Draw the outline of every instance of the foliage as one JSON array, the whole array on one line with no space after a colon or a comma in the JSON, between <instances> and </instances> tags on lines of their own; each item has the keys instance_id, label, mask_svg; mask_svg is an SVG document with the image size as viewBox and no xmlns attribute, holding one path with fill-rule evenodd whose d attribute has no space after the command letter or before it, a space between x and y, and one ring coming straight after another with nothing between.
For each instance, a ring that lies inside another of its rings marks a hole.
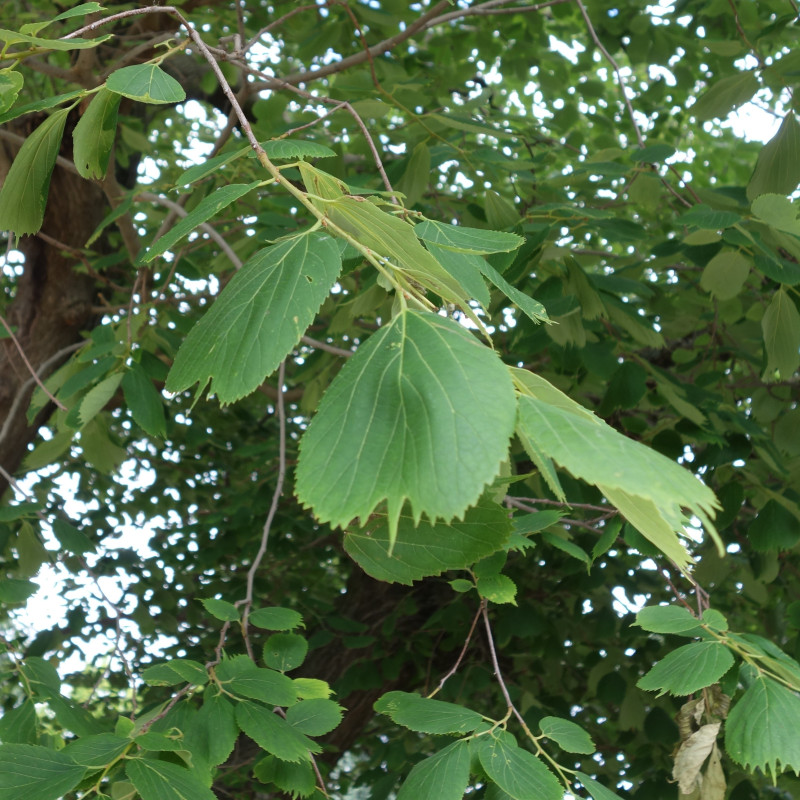
<instances>
[{"instance_id":1,"label":"foliage","mask_svg":"<svg viewBox=\"0 0 800 800\"><path fill-rule=\"evenodd\" d=\"M790 796L800 790L800 591L800 411L796 405L800 356L800 222L791 197L800 182L793 90L798 78L794 5L780 0L608 4L591 0L462 2L181 3L169 7L84 3L57 15L39 1L0 10L1 227L10 237L3 268L0 415L1 686L0 793L5 798L202 798L240 796L538 799L695 797L710 800ZM767 143L744 141L731 127L732 111L758 106L779 119ZM41 584L63 599L63 619L32 621L24 606Z\"/></svg>"}]
</instances>

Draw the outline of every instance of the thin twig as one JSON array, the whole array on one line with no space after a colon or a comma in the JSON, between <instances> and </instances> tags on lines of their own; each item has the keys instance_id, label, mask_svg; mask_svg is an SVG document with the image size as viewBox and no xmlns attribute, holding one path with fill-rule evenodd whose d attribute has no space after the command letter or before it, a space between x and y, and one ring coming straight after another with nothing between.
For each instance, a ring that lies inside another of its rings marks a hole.
<instances>
[{"instance_id":1,"label":"thin twig","mask_svg":"<svg viewBox=\"0 0 800 800\"><path fill-rule=\"evenodd\" d=\"M485 601L482 601L474 616L469 630L460 653L456 661L449 671L441 678L436 688L427 696L430 698L435 696L443 687L447 680L457 672L466 653L478 621L485 607Z\"/></svg>"},{"instance_id":2,"label":"thin twig","mask_svg":"<svg viewBox=\"0 0 800 800\"><path fill-rule=\"evenodd\" d=\"M323 350L342 357L349 358L354 355L353 351L346 350L312 338L305 335L301 337L301 341L306 344L317 349Z\"/></svg>"}]
</instances>

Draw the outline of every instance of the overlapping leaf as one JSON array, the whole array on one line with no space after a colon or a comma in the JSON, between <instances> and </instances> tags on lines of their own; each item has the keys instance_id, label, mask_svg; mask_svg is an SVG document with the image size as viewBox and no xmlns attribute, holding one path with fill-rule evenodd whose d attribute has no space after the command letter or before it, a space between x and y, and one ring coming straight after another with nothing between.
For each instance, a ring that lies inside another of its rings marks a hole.
<instances>
[{"instance_id":1,"label":"overlapping leaf","mask_svg":"<svg viewBox=\"0 0 800 800\"><path fill-rule=\"evenodd\" d=\"M642 689L684 696L716 683L734 663L734 659L729 648L717 641L704 641L685 645L669 653L638 681L637 686Z\"/></svg>"},{"instance_id":2,"label":"overlapping leaf","mask_svg":"<svg viewBox=\"0 0 800 800\"><path fill-rule=\"evenodd\" d=\"M85 772L85 767L76 763L66 754L43 746L22 744L1 744L0 749L0 796L5 800L56 800L74 788L82 778Z\"/></svg>"},{"instance_id":3,"label":"overlapping leaf","mask_svg":"<svg viewBox=\"0 0 800 800\"><path fill-rule=\"evenodd\" d=\"M420 800L420 798L436 798L436 800L462 800L469 781L470 761L469 743L465 741L457 741L415 765L397 795L397 800Z\"/></svg>"},{"instance_id":4,"label":"overlapping leaf","mask_svg":"<svg viewBox=\"0 0 800 800\"><path fill-rule=\"evenodd\" d=\"M75 166L82 177L102 179L106 173L112 148L115 140L118 108L122 97L102 87L94 97L73 131L73 154Z\"/></svg>"},{"instance_id":5,"label":"overlapping leaf","mask_svg":"<svg viewBox=\"0 0 800 800\"><path fill-rule=\"evenodd\" d=\"M261 747L268 752L286 761L296 762L308 760L309 752L316 753L322 750L320 746L293 727L285 720L275 714L272 710L258 704L245 701L238 704L236 708L236 720L240 728Z\"/></svg>"},{"instance_id":6,"label":"overlapping leaf","mask_svg":"<svg viewBox=\"0 0 800 800\"><path fill-rule=\"evenodd\" d=\"M515 800L561 800L563 793L563 787L542 761L531 753L518 747L511 736L506 735L486 736L478 741L478 752L481 764L491 780Z\"/></svg>"},{"instance_id":7,"label":"overlapping leaf","mask_svg":"<svg viewBox=\"0 0 800 800\"><path fill-rule=\"evenodd\" d=\"M196 774L181 766L169 762L152 759L138 758L126 761L126 771L142 800L203 800L216 800L216 796L207 788Z\"/></svg>"}]
</instances>

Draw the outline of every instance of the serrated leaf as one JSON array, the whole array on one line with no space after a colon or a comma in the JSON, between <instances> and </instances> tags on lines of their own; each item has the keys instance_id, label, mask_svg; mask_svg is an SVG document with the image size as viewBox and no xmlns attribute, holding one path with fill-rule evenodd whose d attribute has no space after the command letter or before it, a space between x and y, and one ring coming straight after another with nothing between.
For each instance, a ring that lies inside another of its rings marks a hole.
<instances>
[{"instance_id":1,"label":"serrated leaf","mask_svg":"<svg viewBox=\"0 0 800 800\"><path fill-rule=\"evenodd\" d=\"M111 34L88 40L80 38L66 39L47 39L29 35L21 32L0 29L0 42L5 42L8 46L16 44L29 44L47 50L66 51L93 48L111 38ZM13 53L6 56L12 57Z\"/></svg>"},{"instance_id":2,"label":"serrated leaf","mask_svg":"<svg viewBox=\"0 0 800 800\"><path fill-rule=\"evenodd\" d=\"M778 372L781 380L789 380L800 365L800 314L791 297L784 287L780 287L774 294L770 303L765 312L761 322L767 356L767 364L764 374L764 381L774 380L774 371Z\"/></svg>"},{"instance_id":3,"label":"serrated leaf","mask_svg":"<svg viewBox=\"0 0 800 800\"><path fill-rule=\"evenodd\" d=\"M749 101L759 88L759 81L753 71L744 71L720 79L698 98L696 102L690 109L690 113L700 122L716 118L724 119L732 110Z\"/></svg>"},{"instance_id":4,"label":"serrated leaf","mask_svg":"<svg viewBox=\"0 0 800 800\"><path fill-rule=\"evenodd\" d=\"M701 229L719 230L730 227L742 221L742 217L736 212L714 209L705 204L697 204L679 217L677 223Z\"/></svg>"},{"instance_id":5,"label":"serrated leaf","mask_svg":"<svg viewBox=\"0 0 800 800\"><path fill-rule=\"evenodd\" d=\"M172 659L166 662L149 667L142 673L143 680L150 685L157 686L168 686L186 682L198 685L204 685L208 680L208 675L205 668L198 662L187 659Z\"/></svg>"},{"instance_id":6,"label":"serrated leaf","mask_svg":"<svg viewBox=\"0 0 800 800\"><path fill-rule=\"evenodd\" d=\"M397 800L419 800L423 798L436 798L436 800L462 800L469 781L470 763L469 743L465 741L457 741L415 765L401 787L397 795Z\"/></svg>"},{"instance_id":7,"label":"serrated leaf","mask_svg":"<svg viewBox=\"0 0 800 800\"><path fill-rule=\"evenodd\" d=\"M291 633L276 633L269 637L263 648L263 656L265 664L270 668L284 672L294 669L302 664L308 651L308 641L302 635Z\"/></svg>"},{"instance_id":8,"label":"serrated leaf","mask_svg":"<svg viewBox=\"0 0 800 800\"><path fill-rule=\"evenodd\" d=\"M336 152L324 145L311 141L287 139L278 139L260 143L271 160L293 160L303 158L321 158L336 157Z\"/></svg>"},{"instance_id":9,"label":"serrated leaf","mask_svg":"<svg viewBox=\"0 0 800 800\"><path fill-rule=\"evenodd\" d=\"M363 530L351 530L346 533L344 541L345 550L367 573L378 580L411 585L413 581L454 569L462 569L501 548L507 543L511 531L507 513L502 507L487 498L482 498L477 505L467 510L462 521L434 524L422 520L417 527L409 514L401 514L398 523L397 537L393 548L390 547L388 523L384 516L379 519L377 525L371 520Z\"/></svg>"},{"instance_id":10,"label":"serrated leaf","mask_svg":"<svg viewBox=\"0 0 800 800\"><path fill-rule=\"evenodd\" d=\"M571 721L551 716L546 716L541 719L539 723L542 733L557 744L563 750L570 753L591 754L595 752L595 746L590 736L582 727Z\"/></svg>"},{"instance_id":11,"label":"serrated leaf","mask_svg":"<svg viewBox=\"0 0 800 800\"><path fill-rule=\"evenodd\" d=\"M485 277L533 321L537 323L550 321L546 310L542 304L514 287L505 280L500 273L491 266L485 259L481 259L480 270Z\"/></svg>"},{"instance_id":12,"label":"serrated leaf","mask_svg":"<svg viewBox=\"0 0 800 800\"><path fill-rule=\"evenodd\" d=\"M288 630L303 626L303 618L298 612L292 609L277 607L264 607L250 612L248 619L251 624L257 627L269 630L275 630L279 631Z\"/></svg>"},{"instance_id":13,"label":"serrated leaf","mask_svg":"<svg viewBox=\"0 0 800 800\"><path fill-rule=\"evenodd\" d=\"M777 133L761 150L753 173L747 186L746 195L751 202L760 195L774 193L787 196L793 193L800 181L800 129L792 111L788 111Z\"/></svg>"},{"instance_id":14,"label":"serrated leaf","mask_svg":"<svg viewBox=\"0 0 800 800\"><path fill-rule=\"evenodd\" d=\"M238 727L267 752L287 761L294 762L307 761L310 753L319 753L321 748L318 744L301 733L266 707L245 701L238 704L235 711Z\"/></svg>"},{"instance_id":15,"label":"serrated leaf","mask_svg":"<svg viewBox=\"0 0 800 800\"><path fill-rule=\"evenodd\" d=\"M122 381L122 387L125 401L136 423L147 433L152 436L163 437L166 433L166 420L161 396L140 364L134 362L124 375Z\"/></svg>"},{"instance_id":16,"label":"serrated leaf","mask_svg":"<svg viewBox=\"0 0 800 800\"><path fill-rule=\"evenodd\" d=\"M329 699L318 698L305 700L294 705L286 710L286 721L297 730L308 736L321 736L335 729L341 721L343 712L342 707L334 701Z\"/></svg>"},{"instance_id":17,"label":"serrated leaf","mask_svg":"<svg viewBox=\"0 0 800 800\"><path fill-rule=\"evenodd\" d=\"M210 310L190 332L179 351L166 382L166 390L177 393L199 381L203 386L211 379L210 391L218 396L221 403L231 403L252 392L274 371L307 329L339 275L341 263L338 247L330 237L317 233L298 237L258 252L248 261L223 290Z\"/></svg>"},{"instance_id":18,"label":"serrated leaf","mask_svg":"<svg viewBox=\"0 0 800 800\"><path fill-rule=\"evenodd\" d=\"M524 238L513 233L449 225L434 221L427 220L414 226L414 235L428 243L433 243L447 249L458 252L482 255L500 252L510 252L520 247L524 242Z\"/></svg>"},{"instance_id":19,"label":"serrated leaf","mask_svg":"<svg viewBox=\"0 0 800 800\"><path fill-rule=\"evenodd\" d=\"M468 295L478 301L484 309L488 308L490 301L490 294L481 272L485 260L480 256L468 253L460 253L429 242L426 243L428 251L436 258L439 263L463 288Z\"/></svg>"},{"instance_id":20,"label":"serrated leaf","mask_svg":"<svg viewBox=\"0 0 800 800\"><path fill-rule=\"evenodd\" d=\"M116 134L117 114L121 96L101 87L80 119L73 132L73 158L76 168L81 176L88 179L101 179L105 177Z\"/></svg>"},{"instance_id":21,"label":"serrated leaf","mask_svg":"<svg viewBox=\"0 0 800 800\"><path fill-rule=\"evenodd\" d=\"M558 549L576 559L588 565L592 562L589 555L580 547L570 540L559 534L552 532L544 531L541 537L542 541Z\"/></svg>"},{"instance_id":22,"label":"serrated leaf","mask_svg":"<svg viewBox=\"0 0 800 800\"><path fill-rule=\"evenodd\" d=\"M122 373L115 373L110 375L89 390L81 401L78 410L78 422L81 427L85 426L102 411L115 394L123 378Z\"/></svg>"},{"instance_id":23,"label":"serrated leaf","mask_svg":"<svg viewBox=\"0 0 800 800\"><path fill-rule=\"evenodd\" d=\"M515 800L561 800L563 793L563 787L542 761L529 752L518 747L510 737L487 735L480 740L478 752L481 764L491 780Z\"/></svg>"},{"instance_id":24,"label":"serrated leaf","mask_svg":"<svg viewBox=\"0 0 800 800\"><path fill-rule=\"evenodd\" d=\"M508 439L514 426L513 389L506 367L497 356L451 320L425 312L405 311L369 338L336 376L300 444L300 455L296 476L296 496L324 522L343 527L356 517L365 521L381 502L387 502L390 543L396 539L398 521L404 503L408 500L416 523L424 512L430 519L459 517L478 499L485 485L493 479L507 453Z\"/></svg>"},{"instance_id":25,"label":"serrated leaf","mask_svg":"<svg viewBox=\"0 0 800 800\"><path fill-rule=\"evenodd\" d=\"M132 739L120 737L110 733L104 733L82 737L68 744L62 752L69 756L74 762L88 768L102 768L110 764L121 756L132 744Z\"/></svg>"},{"instance_id":26,"label":"serrated leaf","mask_svg":"<svg viewBox=\"0 0 800 800\"><path fill-rule=\"evenodd\" d=\"M36 592L40 588L38 584L26 579L14 579L0 578L0 602L12 604L21 603Z\"/></svg>"},{"instance_id":27,"label":"serrated leaf","mask_svg":"<svg viewBox=\"0 0 800 800\"><path fill-rule=\"evenodd\" d=\"M224 621L238 621L241 615L235 605L226 601L214 598L206 598L200 600L206 611L217 619Z\"/></svg>"},{"instance_id":28,"label":"serrated leaf","mask_svg":"<svg viewBox=\"0 0 800 800\"><path fill-rule=\"evenodd\" d=\"M42 746L10 743L0 745L0 796L5 800L56 800L74 788L83 777L86 768L77 764L66 754Z\"/></svg>"},{"instance_id":29,"label":"serrated leaf","mask_svg":"<svg viewBox=\"0 0 800 800\"><path fill-rule=\"evenodd\" d=\"M196 725L184 733L190 736L189 743L196 745L202 759L210 766L215 766L224 762L233 750L238 736L238 729L235 719L235 710L233 705L223 694L213 694L209 697L207 688L202 706L195 716Z\"/></svg>"},{"instance_id":30,"label":"serrated leaf","mask_svg":"<svg viewBox=\"0 0 800 800\"><path fill-rule=\"evenodd\" d=\"M702 615L702 621L704 625L706 625L719 632L724 632L728 630L728 624L727 620L723 614L715 609L709 608L704 611Z\"/></svg>"},{"instance_id":31,"label":"serrated leaf","mask_svg":"<svg viewBox=\"0 0 800 800\"><path fill-rule=\"evenodd\" d=\"M276 671L257 667L251 659L244 655L240 655L225 660L215 668L216 676L227 692L262 701L271 705L287 707L296 702L298 696L296 687L290 678Z\"/></svg>"},{"instance_id":32,"label":"serrated leaf","mask_svg":"<svg viewBox=\"0 0 800 800\"><path fill-rule=\"evenodd\" d=\"M482 576L478 578L476 587L480 596L491 602L499 604L509 604L516 605L517 586L512 579L505 575L499 574Z\"/></svg>"},{"instance_id":33,"label":"serrated leaf","mask_svg":"<svg viewBox=\"0 0 800 800\"><path fill-rule=\"evenodd\" d=\"M483 724L483 717L477 712L456 704L422 697L418 694L399 691L385 693L374 705L375 711L387 715L397 724L415 731L432 734L460 734L471 733Z\"/></svg>"},{"instance_id":34,"label":"serrated leaf","mask_svg":"<svg viewBox=\"0 0 800 800\"><path fill-rule=\"evenodd\" d=\"M126 772L142 800L216 800L216 796L207 788L199 777L184 767L168 762L152 759L136 758L126 760Z\"/></svg>"},{"instance_id":35,"label":"serrated leaf","mask_svg":"<svg viewBox=\"0 0 800 800\"><path fill-rule=\"evenodd\" d=\"M186 93L178 81L167 73L156 64L139 64L118 69L109 75L105 85L108 90L136 101L153 104L179 103L186 99Z\"/></svg>"},{"instance_id":36,"label":"serrated leaf","mask_svg":"<svg viewBox=\"0 0 800 800\"><path fill-rule=\"evenodd\" d=\"M514 532L524 535L541 532L559 521L567 513L559 510L546 510L541 512L532 513L514 517L513 522Z\"/></svg>"},{"instance_id":37,"label":"serrated leaf","mask_svg":"<svg viewBox=\"0 0 800 800\"><path fill-rule=\"evenodd\" d=\"M77 555L82 555L86 553L94 553L96 550L95 546L84 533L80 531L72 525L64 520L58 518L53 521L52 529L62 548Z\"/></svg>"},{"instance_id":38,"label":"serrated leaf","mask_svg":"<svg viewBox=\"0 0 800 800\"><path fill-rule=\"evenodd\" d=\"M303 700L314 699L328 699L333 692L328 683L319 679L307 678L295 678L293 682L299 698Z\"/></svg>"},{"instance_id":39,"label":"serrated leaf","mask_svg":"<svg viewBox=\"0 0 800 800\"><path fill-rule=\"evenodd\" d=\"M27 697L20 705L10 710L5 711L0 719L0 742L7 744L13 743L26 744L35 744L37 734L36 727L37 716L34 701Z\"/></svg>"},{"instance_id":40,"label":"serrated leaf","mask_svg":"<svg viewBox=\"0 0 800 800\"><path fill-rule=\"evenodd\" d=\"M485 194L485 200L484 204L487 223L491 229L502 229L514 226L519 222L519 215L515 207L507 200L501 196L495 191L491 190L487 190Z\"/></svg>"},{"instance_id":41,"label":"serrated leaf","mask_svg":"<svg viewBox=\"0 0 800 800\"><path fill-rule=\"evenodd\" d=\"M749 258L739 251L723 251L714 256L707 264L703 270L700 281L702 288L709 292L719 300L727 300L737 296L741 290L750 273L752 262Z\"/></svg>"},{"instance_id":42,"label":"serrated leaf","mask_svg":"<svg viewBox=\"0 0 800 800\"><path fill-rule=\"evenodd\" d=\"M268 755L258 761L253 770L254 777L265 783L273 783L284 792L288 793L292 798L299 797L307 797L315 793L316 778L312 764L308 762L294 763L275 758L274 756Z\"/></svg>"},{"instance_id":43,"label":"serrated leaf","mask_svg":"<svg viewBox=\"0 0 800 800\"><path fill-rule=\"evenodd\" d=\"M195 208L151 246L141 258L141 263L150 263L155 258L170 249L179 241L190 233L201 224L206 222L222 210L252 191L260 183L258 181L245 184L233 184L221 187L201 200Z\"/></svg>"},{"instance_id":44,"label":"serrated leaf","mask_svg":"<svg viewBox=\"0 0 800 800\"><path fill-rule=\"evenodd\" d=\"M700 623L698 619L692 615L690 611L683 606L671 605L662 605L658 606L649 606L641 609L636 616L636 625L648 631L656 633L666 633L678 634L696 630Z\"/></svg>"},{"instance_id":45,"label":"serrated leaf","mask_svg":"<svg viewBox=\"0 0 800 800\"><path fill-rule=\"evenodd\" d=\"M726 723L725 734L725 749L732 759L747 769L759 769L770 772L774 779L782 770L791 769L800 773L800 738L797 734L797 721L800 717L800 696L767 677L758 677L731 710Z\"/></svg>"},{"instance_id":46,"label":"serrated leaf","mask_svg":"<svg viewBox=\"0 0 800 800\"><path fill-rule=\"evenodd\" d=\"M57 157L66 120L69 110L62 109L50 115L24 142L10 168L0 191L0 230L8 230L18 236L36 233L42 225L52 171Z\"/></svg>"},{"instance_id":47,"label":"serrated leaf","mask_svg":"<svg viewBox=\"0 0 800 800\"><path fill-rule=\"evenodd\" d=\"M621 800L620 796L601 784L597 781L584 773L577 771L575 775L590 794L594 800Z\"/></svg>"},{"instance_id":48,"label":"serrated leaf","mask_svg":"<svg viewBox=\"0 0 800 800\"><path fill-rule=\"evenodd\" d=\"M208 159L199 164L194 165L183 172L175 181L176 186L181 186L192 183L215 172L221 167L252 152L250 146L229 152L224 153Z\"/></svg>"},{"instance_id":49,"label":"serrated leaf","mask_svg":"<svg viewBox=\"0 0 800 800\"><path fill-rule=\"evenodd\" d=\"M668 654L637 682L637 686L641 689L680 696L688 695L717 682L734 664L734 659L728 647L717 641L706 641L687 644Z\"/></svg>"}]
</instances>

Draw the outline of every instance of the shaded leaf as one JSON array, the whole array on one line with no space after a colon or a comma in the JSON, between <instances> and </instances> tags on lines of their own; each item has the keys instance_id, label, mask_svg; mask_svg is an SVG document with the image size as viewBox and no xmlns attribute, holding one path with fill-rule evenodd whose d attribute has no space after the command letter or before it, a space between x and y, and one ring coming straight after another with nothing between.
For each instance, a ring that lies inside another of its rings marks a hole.
<instances>
[{"instance_id":1,"label":"shaded leaf","mask_svg":"<svg viewBox=\"0 0 800 800\"><path fill-rule=\"evenodd\" d=\"M716 683L734 664L734 658L729 649L718 641L704 641L685 645L669 653L636 683L639 688L652 691L658 690L659 694L668 693L673 695L684 696Z\"/></svg>"},{"instance_id":2,"label":"shaded leaf","mask_svg":"<svg viewBox=\"0 0 800 800\"><path fill-rule=\"evenodd\" d=\"M186 94L179 82L165 72L157 64L139 64L118 69L109 75L105 85L108 90L136 101L153 104L178 103L186 99Z\"/></svg>"},{"instance_id":3,"label":"shaded leaf","mask_svg":"<svg viewBox=\"0 0 800 800\"><path fill-rule=\"evenodd\" d=\"M109 733L103 733L94 735L82 737L68 744L62 752L67 755L76 763L86 767L98 769L107 766L120 757L125 751L132 746L132 740Z\"/></svg>"},{"instance_id":4,"label":"shaded leaf","mask_svg":"<svg viewBox=\"0 0 800 800\"><path fill-rule=\"evenodd\" d=\"M266 751L284 760L292 762L307 761L309 757L309 752L316 753L322 749L317 743L303 735L286 721L265 707L251 702L241 702L236 707L236 719L240 729Z\"/></svg>"},{"instance_id":5,"label":"shaded leaf","mask_svg":"<svg viewBox=\"0 0 800 800\"><path fill-rule=\"evenodd\" d=\"M457 741L415 765L401 787L397 795L397 800L419 800L423 798L435 798L439 800L461 800L469 782L470 762L469 744L465 741Z\"/></svg>"},{"instance_id":6,"label":"shaded leaf","mask_svg":"<svg viewBox=\"0 0 800 800\"><path fill-rule=\"evenodd\" d=\"M738 295L749 275L752 264L751 260L739 251L723 251L714 256L705 267L701 276L701 287L720 300L728 300Z\"/></svg>"},{"instance_id":7,"label":"shaded leaf","mask_svg":"<svg viewBox=\"0 0 800 800\"><path fill-rule=\"evenodd\" d=\"M162 399L160 394L156 389L141 365L134 362L124 375L122 381L122 388L126 403L136 423L147 433L152 436L164 437L166 433L166 421Z\"/></svg>"},{"instance_id":8,"label":"shaded leaf","mask_svg":"<svg viewBox=\"0 0 800 800\"><path fill-rule=\"evenodd\" d=\"M42 746L10 743L0 745L0 796L5 800L56 800L74 788L84 776L85 768L75 762L65 753Z\"/></svg>"},{"instance_id":9,"label":"shaded leaf","mask_svg":"<svg viewBox=\"0 0 800 800\"><path fill-rule=\"evenodd\" d=\"M73 132L73 157L76 168L81 176L88 179L101 179L105 177L116 133L117 111L122 97L101 87L80 119Z\"/></svg>"},{"instance_id":10,"label":"shaded leaf","mask_svg":"<svg viewBox=\"0 0 800 800\"><path fill-rule=\"evenodd\" d=\"M512 251L520 247L524 241L523 237L513 233L472 228L445 224L431 220L427 220L414 226L414 234L427 243L434 243L443 248L463 253L468 253L481 255L486 254Z\"/></svg>"},{"instance_id":11,"label":"shaded leaf","mask_svg":"<svg viewBox=\"0 0 800 800\"><path fill-rule=\"evenodd\" d=\"M181 766L168 762L146 758L135 758L126 761L126 772L142 800L216 800L215 796L196 774Z\"/></svg>"},{"instance_id":12,"label":"shaded leaf","mask_svg":"<svg viewBox=\"0 0 800 800\"><path fill-rule=\"evenodd\" d=\"M272 630L289 630L303 626L302 616L298 612L291 609L279 607L267 607L256 609L250 613L248 619L251 624L257 627Z\"/></svg>"},{"instance_id":13,"label":"shaded leaf","mask_svg":"<svg viewBox=\"0 0 800 800\"><path fill-rule=\"evenodd\" d=\"M333 700L322 698L304 700L287 709L286 720L290 725L304 734L310 736L321 736L335 729L342 720L343 708Z\"/></svg>"},{"instance_id":14,"label":"shaded leaf","mask_svg":"<svg viewBox=\"0 0 800 800\"><path fill-rule=\"evenodd\" d=\"M510 736L497 736L487 735L479 740L478 752L481 764L491 780L515 800L562 800L563 788L557 779L541 760L529 752L518 747Z\"/></svg>"},{"instance_id":15,"label":"shaded leaf","mask_svg":"<svg viewBox=\"0 0 800 800\"><path fill-rule=\"evenodd\" d=\"M759 195L770 193L785 195L792 194L800 181L800 129L792 111L788 111L777 133L761 150L753 173L747 187L747 197L751 202Z\"/></svg>"},{"instance_id":16,"label":"shaded leaf","mask_svg":"<svg viewBox=\"0 0 800 800\"><path fill-rule=\"evenodd\" d=\"M592 796L593 800L622 800L617 794L586 774L578 771L575 775Z\"/></svg>"},{"instance_id":17,"label":"shaded leaf","mask_svg":"<svg viewBox=\"0 0 800 800\"><path fill-rule=\"evenodd\" d=\"M775 292L762 320L762 328L767 356L767 364L764 374L764 380L773 380L775 370L779 373L781 380L789 380L800 365L800 313L786 289L782 287Z\"/></svg>"},{"instance_id":18,"label":"shaded leaf","mask_svg":"<svg viewBox=\"0 0 800 800\"><path fill-rule=\"evenodd\" d=\"M265 783L273 783L284 792L288 793L292 798L299 797L307 797L315 793L316 779L312 764L308 762L295 763L278 759L273 756L269 755L258 761L253 770L254 777Z\"/></svg>"},{"instance_id":19,"label":"shaded leaf","mask_svg":"<svg viewBox=\"0 0 800 800\"><path fill-rule=\"evenodd\" d=\"M591 754L595 752L595 746L590 736L582 727L571 721L551 716L545 716L538 722L542 733L557 744L563 750L570 753Z\"/></svg>"},{"instance_id":20,"label":"shaded leaf","mask_svg":"<svg viewBox=\"0 0 800 800\"><path fill-rule=\"evenodd\" d=\"M458 734L471 733L483 724L483 718L479 713L456 704L423 697L415 693L408 693L400 691L393 691L385 694L373 704L375 710L390 717L395 723L416 731L432 734Z\"/></svg>"},{"instance_id":21,"label":"shaded leaf","mask_svg":"<svg viewBox=\"0 0 800 800\"><path fill-rule=\"evenodd\" d=\"M724 119L732 110L749 101L759 88L759 82L754 72L750 70L737 73L720 79L698 98L695 104L690 108L690 112L700 122L716 118Z\"/></svg>"}]
</instances>

